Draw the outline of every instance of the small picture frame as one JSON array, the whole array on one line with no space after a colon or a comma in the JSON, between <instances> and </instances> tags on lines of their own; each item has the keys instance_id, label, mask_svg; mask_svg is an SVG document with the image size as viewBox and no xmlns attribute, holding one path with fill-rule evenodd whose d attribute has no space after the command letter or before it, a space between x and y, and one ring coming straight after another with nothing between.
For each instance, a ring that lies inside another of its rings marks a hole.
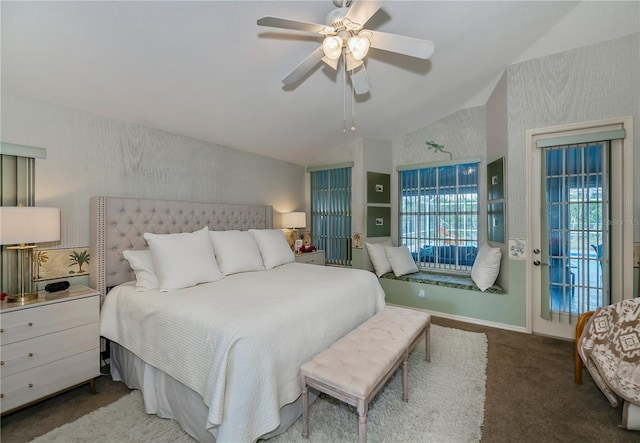
<instances>
[{"instance_id":1,"label":"small picture frame","mask_svg":"<svg viewBox=\"0 0 640 443\"><path fill-rule=\"evenodd\" d=\"M89 264L91 259L88 247L76 247L74 248L48 249L35 249L33 252L33 268L34 272L32 277L34 281L43 281L57 279L89 275Z\"/></svg>"},{"instance_id":2,"label":"small picture frame","mask_svg":"<svg viewBox=\"0 0 640 443\"><path fill-rule=\"evenodd\" d=\"M391 208L389 207L367 206L367 230L366 237L386 237L390 236L391 214Z\"/></svg>"},{"instance_id":3,"label":"small picture frame","mask_svg":"<svg viewBox=\"0 0 640 443\"><path fill-rule=\"evenodd\" d=\"M367 203L382 204L386 204L390 203L390 179L391 175L389 174L373 172L367 171Z\"/></svg>"},{"instance_id":4,"label":"small picture frame","mask_svg":"<svg viewBox=\"0 0 640 443\"><path fill-rule=\"evenodd\" d=\"M504 177L504 156L487 165L487 185L488 183L487 196L489 201L498 200L505 198Z\"/></svg>"},{"instance_id":5,"label":"small picture frame","mask_svg":"<svg viewBox=\"0 0 640 443\"><path fill-rule=\"evenodd\" d=\"M296 239L294 245L294 251L295 253L299 253L300 249L301 248L303 244L303 240L301 239Z\"/></svg>"},{"instance_id":6,"label":"small picture frame","mask_svg":"<svg viewBox=\"0 0 640 443\"><path fill-rule=\"evenodd\" d=\"M505 243L504 232L505 232L504 219L505 212L504 210L504 202L500 202L496 203L492 203L488 204L487 214L488 216L488 240L499 243Z\"/></svg>"}]
</instances>

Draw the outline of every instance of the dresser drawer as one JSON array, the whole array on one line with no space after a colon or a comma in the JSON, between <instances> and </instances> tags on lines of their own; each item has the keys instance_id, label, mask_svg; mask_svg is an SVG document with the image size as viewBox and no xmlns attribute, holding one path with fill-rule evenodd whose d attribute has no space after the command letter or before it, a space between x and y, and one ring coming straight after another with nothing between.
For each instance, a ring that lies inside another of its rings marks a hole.
<instances>
[{"instance_id":1,"label":"dresser drawer","mask_svg":"<svg viewBox=\"0 0 640 443\"><path fill-rule=\"evenodd\" d=\"M58 360L51 363L5 377L3 373L0 385L0 390L2 397L0 401L0 409L2 413L60 391L87 381L99 376L99 347L83 352L62 360Z\"/></svg>"},{"instance_id":2,"label":"dresser drawer","mask_svg":"<svg viewBox=\"0 0 640 443\"><path fill-rule=\"evenodd\" d=\"M23 371L99 347L99 323L95 322L75 328L67 329L50 334L1 346L1 361L0 368L3 377Z\"/></svg>"},{"instance_id":3,"label":"dresser drawer","mask_svg":"<svg viewBox=\"0 0 640 443\"><path fill-rule=\"evenodd\" d=\"M75 327L82 325L99 321L99 300L98 296L92 296L48 305L22 309L17 311L2 313L1 322L0 343L4 345L40 336L54 332Z\"/></svg>"}]
</instances>

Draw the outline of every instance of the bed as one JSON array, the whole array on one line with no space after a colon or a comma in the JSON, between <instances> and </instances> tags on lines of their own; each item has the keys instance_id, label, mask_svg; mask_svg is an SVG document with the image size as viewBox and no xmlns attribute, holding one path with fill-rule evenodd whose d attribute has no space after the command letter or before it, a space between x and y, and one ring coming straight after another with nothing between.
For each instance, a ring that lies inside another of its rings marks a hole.
<instances>
[{"instance_id":1,"label":"bed","mask_svg":"<svg viewBox=\"0 0 640 443\"><path fill-rule=\"evenodd\" d=\"M91 201L91 283L102 294L101 335L110 341L112 378L142 392L147 413L176 419L184 430L200 441L254 441L284 432L301 414L299 370L300 365L384 308L384 293L375 275L367 271L296 263L282 251L263 239L284 238L279 230L273 230L271 206L202 203L130 198L94 197ZM200 252L189 250L190 256L181 256L180 248L206 244L207 235L210 241L219 275L210 276L210 266L205 255L193 262ZM147 287L131 251L138 256L153 256L158 280ZM209 279L198 284L174 282L192 273L191 268L200 268ZM188 268L176 271L188 261Z\"/></svg>"}]
</instances>

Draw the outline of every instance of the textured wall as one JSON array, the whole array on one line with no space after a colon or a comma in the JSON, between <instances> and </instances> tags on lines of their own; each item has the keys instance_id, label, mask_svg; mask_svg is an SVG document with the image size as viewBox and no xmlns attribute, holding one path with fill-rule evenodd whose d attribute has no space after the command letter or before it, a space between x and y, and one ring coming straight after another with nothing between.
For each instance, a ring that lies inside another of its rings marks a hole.
<instances>
[{"instance_id":1,"label":"textured wall","mask_svg":"<svg viewBox=\"0 0 640 443\"><path fill-rule=\"evenodd\" d=\"M512 65L507 69L508 111L509 173L507 186L509 206L509 238L526 238L526 191L525 187L526 165L526 130L530 129L630 115L634 116L634 172L634 190L640 189L640 133L640 51L639 46L640 34L634 35ZM634 198L634 217L640 220L640 192L636 192ZM635 226L635 239L640 241L640 226Z\"/></svg>"},{"instance_id":2,"label":"textured wall","mask_svg":"<svg viewBox=\"0 0 640 443\"><path fill-rule=\"evenodd\" d=\"M440 120L404 135L402 139L395 142L393 146L393 167L400 165L445 161L449 159L449 155L442 153L437 153L427 148L425 141L432 141L444 145L446 151L452 152L453 159L462 159L476 156L480 156L484 159L486 149L485 116L485 106L479 106L458 111Z\"/></svg>"},{"instance_id":3,"label":"textured wall","mask_svg":"<svg viewBox=\"0 0 640 443\"><path fill-rule=\"evenodd\" d=\"M36 160L36 205L60 207L62 214L62 247L84 246L89 244L89 198L94 195L127 196L225 203L229 202L273 205L275 213L305 208L304 184L305 174L303 167L289 163L155 129L27 99L8 96L2 96L2 141L47 148L47 160ZM279 218L275 216L274 223L278 226Z\"/></svg>"}]
</instances>

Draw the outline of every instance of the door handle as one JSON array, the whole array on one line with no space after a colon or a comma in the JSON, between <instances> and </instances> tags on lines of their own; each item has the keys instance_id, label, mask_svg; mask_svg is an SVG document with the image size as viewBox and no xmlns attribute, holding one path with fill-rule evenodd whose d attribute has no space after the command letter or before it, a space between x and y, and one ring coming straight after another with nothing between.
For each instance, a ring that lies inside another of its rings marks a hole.
<instances>
[{"instance_id":1,"label":"door handle","mask_svg":"<svg viewBox=\"0 0 640 443\"><path fill-rule=\"evenodd\" d=\"M534 250L533 248L533 253L536 254L540 254L540 249L536 248Z\"/></svg>"},{"instance_id":2,"label":"door handle","mask_svg":"<svg viewBox=\"0 0 640 443\"><path fill-rule=\"evenodd\" d=\"M540 260L534 260L533 263L536 266L540 266L541 263Z\"/></svg>"}]
</instances>

